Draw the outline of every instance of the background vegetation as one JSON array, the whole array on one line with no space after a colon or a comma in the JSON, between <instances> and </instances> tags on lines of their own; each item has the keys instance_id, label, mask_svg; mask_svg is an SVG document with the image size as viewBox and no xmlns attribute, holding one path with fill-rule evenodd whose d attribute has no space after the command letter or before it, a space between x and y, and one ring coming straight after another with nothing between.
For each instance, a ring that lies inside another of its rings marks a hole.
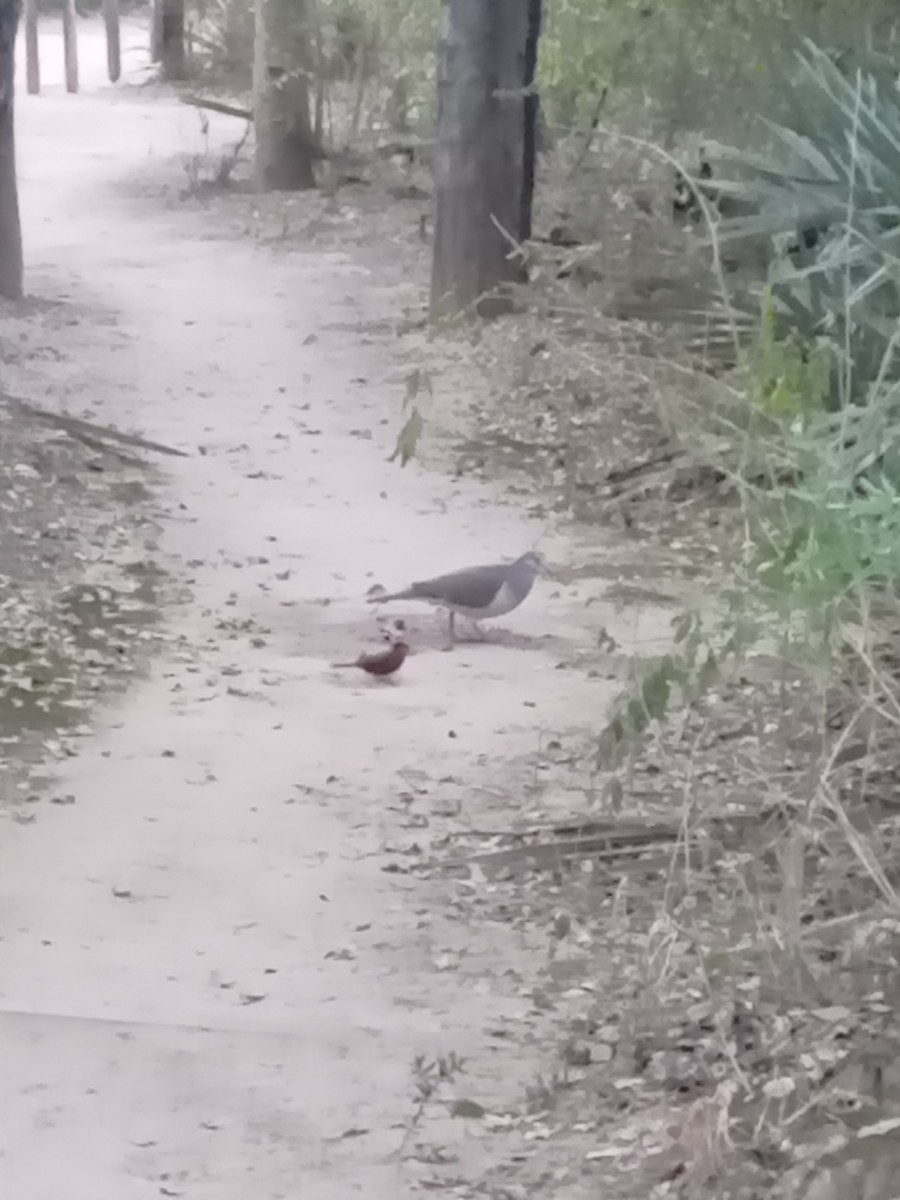
<instances>
[{"instance_id":1,"label":"background vegetation","mask_svg":"<svg viewBox=\"0 0 900 1200\"><path fill-rule=\"evenodd\" d=\"M534 449L518 466L558 490L558 509L608 526L614 513L631 536L667 549L671 573L702 584L702 596L679 604L671 647L641 665L589 751L601 781L598 804L606 817L634 805L640 771L659 781L655 820L675 822L678 851L655 897L655 920L681 949L678 965L654 972L644 935L645 989L707 1000L716 1013L752 1010L753 1044L712 1022L719 1059L693 1076L689 1099L706 1103L709 1128L684 1150L687 1174L700 1193L753 1162L755 1195L888 1198L900 1167L900 1078L846 1076L866 1039L889 1037L899 978L896 772L900 770L897 582L900 575L900 56L900 16L890 0L866 0L853 8L837 0L546 0L539 64L542 123L534 244L523 248L532 275L517 315L480 332L473 351L497 382L480 420L480 463L495 472L500 439ZM435 117L436 0L317 0L314 9L316 124L334 161L386 147L404 152L426 193ZM205 0L191 8L196 71L209 88L249 90L253 18L249 0ZM816 1012L847 1013L841 1046L817 1058ZM830 1104L836 1088L856 1116L838 1121Z\"/></svg>"}]
</instances>

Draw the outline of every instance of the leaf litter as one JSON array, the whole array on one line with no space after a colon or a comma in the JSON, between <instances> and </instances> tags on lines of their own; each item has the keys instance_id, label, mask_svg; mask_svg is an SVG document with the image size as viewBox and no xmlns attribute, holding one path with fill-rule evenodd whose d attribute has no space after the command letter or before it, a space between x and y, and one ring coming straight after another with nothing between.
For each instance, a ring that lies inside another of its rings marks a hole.
<instances>
[{"instance_id":1,"label":"leaf litter","mask_svg":"<svg viewBox=\"0 0 900 1200\"><path fill-rule=\"evenodd\" d=\"M0 816L40 791L43 765L70 752L71 742L86 731L86 718L95 700L139 670L147 647L159 636L158 617L164 574L154 563L156 528L147 482L153 479L154 466L116 453L86 430L101 432L103 428L64 414L58 422L50 408L39 409L37 420L27 402L0 405L0 745ZM27 306L0 310L8 375L27 387L33 363L41 365L52 348L57 323L70 324L74 315L66 306ZM73 803L75 798L57 798L56 803ZM90 314L77 314L77 320L90 320ZM122 434L120 441L142 442Z\"/></svg>"}]
</instances>

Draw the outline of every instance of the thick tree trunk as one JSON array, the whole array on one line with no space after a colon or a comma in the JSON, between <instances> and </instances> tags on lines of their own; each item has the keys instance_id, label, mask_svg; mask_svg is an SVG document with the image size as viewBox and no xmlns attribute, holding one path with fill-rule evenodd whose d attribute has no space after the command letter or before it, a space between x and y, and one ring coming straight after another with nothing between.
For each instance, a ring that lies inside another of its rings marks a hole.
<instances>
[{"instance_id":1,"label":"thick tree trunk","mask_svg":"<svg viewBox=\"0 0 900 1200\"><path fill-rule=\"evenodd\" d=\"M185 0L155 0L161 9L159 35L160 39L159 54L163 75L166 80L172 82L184 81L187 77L187 68L185 26Z\"/></svg>"},{"instance_id":2,"label":"thick tree trunk","mask_svg":"<svg viewBox=\"0 0 900 1200\"><path fill-rule=\"evenodd\" d=\"M0 0L0 295L13 300L20 299L23 294L23 259L15 158L14 107L15 43L21 11L21 0Z\"/></svg>"},{"instance_id":3,"label":"thick tree trunk","mask_svg":"<svg viewBox=\"0 0 900 1200\"><path fill-rule=\"evenodd\" d=\"M526 153L526 84L531 0L444 0L438 79L438 130L435 168L437 203L431 297L433 319L474 306L479 314L487 316L508 310L511 301L509 284L524 279L523 267L514 250L524 223L530 223L530 200L523 189Z\"/></svg>"},{"instance_id":4,"label":"thick tree trunk","mask_svg":"<svg viewBox=\"0 0 900 1200\"><path fill-rule=\"evenodd\" d=\"M26 64L26 88L28 94L35 95L40 94L40 73L37 0L25 0L25 42Z\"/></svg>"},{"instance_id":5,"label":"thick tree trunk","mask_svg":"<svg viewBox=\"0 0 900 1200\"><path fill-rule=\"evenodd\" d=\"M65 74L66 88L67 92L73 94L77 93L79 89L77 34L75 0L63 0L62 14Z\"/></svg>"},{"instance_id":6,"label":"thick tree trunk","mask_svg":"<svg viewBox=\"0 0 900 1200\"><path fill-rule=\"evenodd\" d=\"M313 162L322 156L311 128L309 86L313 28L308 16L306 0L256 0L255 58L254 63L254 121L256 141L255 163L257 187L262 191L307 189L315 186Z\"/></svg>"},{"instance_id":7,"label":"thick tree trunk","mask_svg":"<svg viewBox=\"0 0 900 1200\"><path fill-rule=\"evenodd\" d=\"M114 83L119 80L121 73L121 50L119 0L104 0L103 7L106 37L108 79Z\"/></svg>"}]
</instances>

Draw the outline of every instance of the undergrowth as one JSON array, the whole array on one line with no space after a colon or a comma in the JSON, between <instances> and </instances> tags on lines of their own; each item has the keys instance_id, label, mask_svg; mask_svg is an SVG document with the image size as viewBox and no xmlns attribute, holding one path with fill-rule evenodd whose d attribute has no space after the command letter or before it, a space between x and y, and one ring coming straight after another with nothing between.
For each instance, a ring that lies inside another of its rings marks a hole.
<instances>
[{"instance_id":1,"label":"undergrowth","mask_svg":"<svg viewBox=\"0 0 900 1200\"><path fill-rule=\"evenodd\" d=\"M673 387L663 391L664 420L683 457L720 479L729 499L718 570L701 600L678 614L668 652L640 664L599 736L599 766L611 773L606 796L622 797L622 777L652 766L656 777L681 777L682 876L671 871L659 918L682 948L677 986L700 980L716 1012L739 996L777 1037L766 1034L768 1066L728 1042L731 1067L704 1080L703 1099L684 1113L683 1135L701 1110L715 1113L717 1154L694 1153L704 1188L733 1168L735 1152L778 1158L778 1174L801 1196L878 1195L900 1167L897 1088L868 1072L846 1074L872 1036L883 1037L900 976L896 933L900 902L893 793L900 722L900 604L900 390L893 362L896 329L884 314L900 312L900 279L894 261L895 226L858 236L852 181L879 179L871 157L882 152L881 177L897 180L893 145L865 146L853 133L864 122L849 98L843 144L854 161L841 165L851 190L840 230L829 230L821 262L791 271L777 263L778 287L763 289L756 335L732 372L699 397ZM792 322L809 295L817 271L840 310L834 321ZM822 1047L822 1013L842 1021L841 1044ZM716 756L730 735L722 731L723 712L737 717L735 748ZM757 661L769 665L762 687L749 683ZM719 868L702 871L711 862L710 840L718 840ZM877 286L878 305L869 312L864 305ZM880 360L872 370L872 346L880 346ZM672 1000L672 986L653 985Z\"/></svg>"}]
</instances>

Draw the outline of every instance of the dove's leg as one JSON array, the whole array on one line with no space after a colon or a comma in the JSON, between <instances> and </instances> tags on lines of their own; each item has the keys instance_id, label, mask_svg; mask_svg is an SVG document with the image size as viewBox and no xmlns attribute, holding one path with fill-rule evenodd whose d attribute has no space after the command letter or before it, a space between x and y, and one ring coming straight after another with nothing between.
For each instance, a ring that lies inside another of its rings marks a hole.
<instances>
[{"instance_id":1,"label":"dove's leg","mask_svg":"<svg viewBox=\"0 0 900 1200\"><path fill-rule=\"evenodd\" d=\"M488 634L474 617L466 616L463 635L455 634L455 641L468 643L475 642L484 642L488 640Z\"/></svg>"}]
</instances>

